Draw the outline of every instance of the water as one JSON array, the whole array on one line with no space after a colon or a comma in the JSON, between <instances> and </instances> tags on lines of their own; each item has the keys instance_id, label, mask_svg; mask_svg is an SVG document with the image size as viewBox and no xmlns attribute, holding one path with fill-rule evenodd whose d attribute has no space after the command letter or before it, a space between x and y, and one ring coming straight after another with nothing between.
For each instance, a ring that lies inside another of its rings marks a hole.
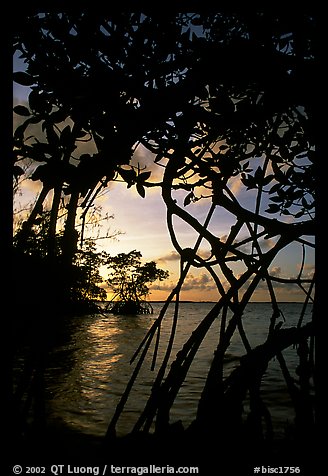
<instances>
[{"instance_id":1,"label":"water","mask_svg":"<svg viewBox=\"0 0 328 476\"><path fill-rule=\"evenodd\" d=\"M96 315L72 318L67 322L59 340L52 350L48 359L45 377L46 385L46 407L49 424L68 426L74 430L97 436L103 436L135 366L130 364L131 357L158 314L162 305L156 302L153 315L128 316ZM196 414L198 401L204 385L213 354L218 342L220 319L216 319L196 356L171 412L171 422L181 419L185 427L193 420ZM171 305L162 326L161 340L158 363L154 372L150 371L152 352L149 352L118 424L118 434L126 434L131 430L145 404L150 393L152 383L165 350L171 326L174 305ZM262 396L271 413L277 436L282 434L287 424L293 421L294 415L292 406L278 362L274 360L270 364L262 382ZM266 337L272 311L270 303L250 303L245 312L243 320L245 330L252 347L262 343ZM214 305L210 303L181 303L179 322L172 354L172 359L201 320ZM226 355L226 374L238 365L239 359L245 352L239 336L236 332ZM286 319L283 326L287 327L296 325L302 308L302 303L282 303L280 307ZM283 353L293 376L298 363L296 349L289 348ZM305 322L310 319L310 308L305 317Z\"/></svg>"}]
</instances>

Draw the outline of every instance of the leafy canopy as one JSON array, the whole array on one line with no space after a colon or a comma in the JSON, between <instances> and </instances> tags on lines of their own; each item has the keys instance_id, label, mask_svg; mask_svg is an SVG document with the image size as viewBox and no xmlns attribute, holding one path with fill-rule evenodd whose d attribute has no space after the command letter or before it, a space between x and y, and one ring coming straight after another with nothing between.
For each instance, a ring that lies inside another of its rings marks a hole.
<instances>
[{"instance_id":1,"label":"leafy canopy","mask_svg":"<svg viewBox=\"0 0 328 476\"><path fill-rule=\"evenodd\" d=\"M138 302L146 298L149 293L149 285L157 280L162 281L168 278L169 274L168 271L158 268L154 261L147 262L142 265L141 260L142 254L138 251L134 250L127 253L121 253L107 259L106 263L110 272L107 282L114 295L113 299L127 302L131 301Z\"/></svg>"}]
</instances>

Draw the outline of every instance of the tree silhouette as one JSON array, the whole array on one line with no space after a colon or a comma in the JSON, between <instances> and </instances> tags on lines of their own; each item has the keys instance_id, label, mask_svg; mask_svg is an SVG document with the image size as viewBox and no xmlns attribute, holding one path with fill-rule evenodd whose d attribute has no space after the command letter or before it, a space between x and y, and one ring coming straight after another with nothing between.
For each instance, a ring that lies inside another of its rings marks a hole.
<instances>
[{"instance_id":1,"label":"tree silhouette","mask_svg":"<svg viewBox=\"0 0 328 476\"><path fill-rule=\"evenodd\" d=\"M27 73L16 73L14 80L31 86L28 110L16 107L15 112L29 118L15 131L16 160L30 158L43 163L36 169L34 178L42 181L43 185L36 207L27 221L27 232L36 218L45 196L53 189L53 197L49 230L49 258L60 198L65 192L68 208L63 252L69 266L76 250L75 223L77 208L88 209L98 193L110 180L123 179L129 188L135 185L141 196L145 197L147 187L160 186L167 209L167 222L172 243L181 257L180 278L132 360L139 358L108 429L108 438L114 437L117 423L155 336L152 369L156 364L161 325L170 302L175 301L175 311L168 346L153 383L153 390L132 432L149 433L155 423L155 434L164 435L171 430L170 411L200 346L216 319L220 318L220 336L199 403L197 416L188 434L201 435L198 440L210 445L213 427L225 448L234 443L237 434L244 443L268 442L273 437L270 413L261 397L261 382L269 361L277 357L295 409L298 442L305 450L313 430L313 393L312 389L314 336L313 324L303 322L305 311L314 300L314 277L305 276L306 250L313 248L315 192L314 176L317 169L317 107L315 103L315 75L318 53L317 16L301 10L292 12L252 11L210 13L120 13L106 15L95 13L29 15L16 31L15 45L27 62ZM220 297L190 336L172 363L171 353L179 316L180 291L191 268L205 269L217 287ZM244 311L255 291L263 282L271 301L272 313L262 345L252 348L243 325ZM285 329L275 287L277 283L296 286L303 292L304 304L297 327ZM301 251L299 275L281 278L270 271L276 257L294 243L298 243ZM155 162L164 166L162 183L151 182L151 174L130 165L131 158L139 143L155 154ZM224 359L232 338L240 334L246 356L228 378L224 374ZM180 244L174 225L174 216L187 223L198 235L193 248L184 249ZM218 237L210 226L219 210L225 210L231 218L231 227L226 237ZM298 378L291 377L283 355L284 348L297 346L299 359ZM202 224L193 213L195 202L208 202L208 215ZM95 154L78 155L77 143L81 140L94 141ZM40 122L46 141L27 137L29 125ZM239 190L253 190L253 204L239 202ZM244 425L242 407L248 394L250 410ZM210 252L205 260L199 251L205 241ZM234 270L235 262L244 270L237 276Z\"/></svg>"},{"instance_id":2,"label":"tree silhouette","mask_svg":"<svg viewBox=\"0 0 328 476\"><path fill-rule=\"evenodd\" d=\"M157 280L161 281L165 279L169 276L169 272L157 268L155 261L147 262L143 265L141 263L141 253L135 250L128 253L121 253L116 256L106 258L106 263L110 271L110 275L107 282L114 295L111 302L110 311L119 314L125 314L148 313L153 312L151 304L145 301L149 293L149 289L148 285Z\"/></svg>"}]
</instances>

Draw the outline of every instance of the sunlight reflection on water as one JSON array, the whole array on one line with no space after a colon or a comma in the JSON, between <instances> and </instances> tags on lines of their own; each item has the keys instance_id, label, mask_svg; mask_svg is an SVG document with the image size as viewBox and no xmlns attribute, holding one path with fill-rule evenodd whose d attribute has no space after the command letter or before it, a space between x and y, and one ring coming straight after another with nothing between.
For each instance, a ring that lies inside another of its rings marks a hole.
<instances>
[{"instance_id":1,"label":"sunlight reflection on water","mask_svg":"<svg viewBox=\"0 0 328 476\"><path fill-rule=\"evenodd\" d=\"M47 410L49 421L55 424L63 423L77 430L99 436L104 435L110 420L134 368L129 362L134 352L157 316L161 305L154 304L154 315L127 316L101 315L72 318L67 324L63 341L54 348L50 356L46 374L47 392ZM186 427L196 415L197 405L218 340L220 319L216 319L200 348L174 404L171 413L172 422L181 419ZM291 422L294 416L278 363L272 360L263 379L262 394L272 414L273 421L281 425L287 421ZM123 434L129 432L143 408L150 393L152 382L156 374L150 370L152 351L147 356L129 399L126 409L119 422L118 433ZM271 305L267 303L254 303L249 305L244 317L244 325L246 333L252 346L258 345L265 340L271 314ZM209 303L182 303L176 339L173 347L172 358L174 357L200 321L213 305ZM226 355L226 373L238 365L239 358L244 352L239 334L235 334ZM291 326L296 324L302 304L286 303L281 305L287 321L284 326ZM163 323L157 370L164 354L171 327L172 307ZM289 349L284 355L295 371L297 363L296 349Z\"/></svg>"}]
</instances>

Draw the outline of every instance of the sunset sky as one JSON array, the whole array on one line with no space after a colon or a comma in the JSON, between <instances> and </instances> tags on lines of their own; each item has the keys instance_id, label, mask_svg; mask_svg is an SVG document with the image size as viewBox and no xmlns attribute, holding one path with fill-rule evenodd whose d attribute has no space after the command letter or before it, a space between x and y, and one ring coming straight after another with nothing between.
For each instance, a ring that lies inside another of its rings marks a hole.
<instances>
[{"instance_id":1,"label":"sunset sky","mask_svg":"<svg viewBox=\"0 0 328 476\"><path fill-rule=\"evenodd\" d=\"M105 194L100 197L96 203L102 207L103 215L107 212L115 217L103 223L103 229L100 234L105 234L109 226L111 234L118 230L123 233L115 239L98 240L97 244L100 250L105 250L112 255L122 252L127 252L135 249L141 252L144 261L154 260L160 268L167 269L170 273L169 279L152 287L150 300L165 300L169 293L176 284L178 278L179 264L179 257L171 243L166 224L166 208L161 196L159 188L146 189L146 198L141 198L134 187L127 189L126 183L115 183L111 182ZM212 280L205 270L200 270L193 268L187 278L181 296L182 300L209 301L216 300L219 295ZM302 259L302 245L297 243L290 246L280 253L270 270L272 274L282 277L297 277ZM141 146L137 151L134 160L152 171L152 181L158 179L164 169L153 163L153 155ZM233 222L227 213L219 210L210 223L211 230L219 237L223 237L228 233ZM285 285L275 283L275 290L280 301L303 301L304 293L294 285ZM39 190L39 183L28 180L22 185L22 194L14 199L18 208L33 200ZM184 247L193 247L197 237L191 228L177 220L176 225L177 234L180 244ZM247 191L240 190L237 181L234 185L239 202L254 210L255 196L255 191L251 190ZM201 221L205 219L210 203L204 199L189 206L188 211L193 210L193 215ZM314 250L307 247L307 251L303 277L311 277L314 270ZM25 103L30 88L14 84L14 104ZM270 301L264 282L253 295L253 301ZM24 66L15 57L14 64L14 71L23 70ZM236 276L243 270L236 263L233 270ZM14 124L19 118L14 113Z\"/></svg>"}]
</instances>

